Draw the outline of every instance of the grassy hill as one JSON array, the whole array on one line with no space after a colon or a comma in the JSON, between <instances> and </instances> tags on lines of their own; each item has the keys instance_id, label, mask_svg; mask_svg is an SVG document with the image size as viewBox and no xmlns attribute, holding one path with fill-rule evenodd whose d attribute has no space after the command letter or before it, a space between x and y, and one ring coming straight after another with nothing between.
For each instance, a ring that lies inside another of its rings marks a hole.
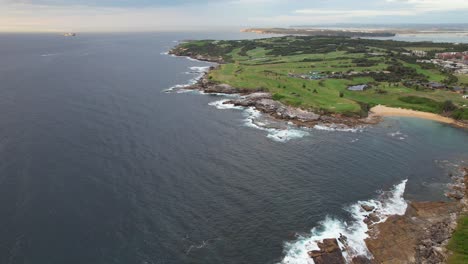
<instances>
[{"instance_id":1,"label":"grassy hill","mask_svg":"<svg viewBox=\"0 0 468 264\"><path fill-rule=\"evenodd\" d=\"M364 115L372 105L380 104L449 115L459 119L468 119L468 109L464 105L468 103L461 95L448 90L434 90L425 88L424 84L432 81L445 83L450 86L466 83L467 76L454 76L429 64L417 63L418 57L405 55L410 50L420 50L428 52L427 58L432 58L436 52L447 51L468 51L468 45L457 45L446 43L414 42L415 43L404 42L348 38L342 37L314 37L288 36L267 39L232 41L216 41L212 40L190 41L177 46L173 51L174 54L194 57L201 56L210 59L215 58L223 62L219 68L210 72L209 77L212 82L224 83L240 88L253 89L264 88L273 94L275 99L286 104L324 113L339 113L347 115ZM366 84L371 88L364 91L348 91L348 86Z\"/></svg>"}]
</instances>

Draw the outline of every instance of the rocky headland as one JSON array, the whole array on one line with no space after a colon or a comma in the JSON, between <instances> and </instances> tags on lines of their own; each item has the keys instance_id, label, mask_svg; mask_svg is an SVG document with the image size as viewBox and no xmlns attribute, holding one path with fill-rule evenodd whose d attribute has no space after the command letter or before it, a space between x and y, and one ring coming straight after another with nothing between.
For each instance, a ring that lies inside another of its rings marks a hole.
<instances>
[{"instance_id":1,"label":"rocky headland","mask_svg":"<svg viewBox=\"0 0 468 264\"><path fill-rule=\"evenodd\" d=\"M195 84L184 88L190 90L198 90L208 94L240 94L238 98L226 101L224 104L231 104L235 106L252 107L261 112L269 115L275 118L291 122L299 126L308 127L313 127L317 125L333 126L333 128L344 129L359 127L365 125L377 123L381 119L376 116L368 117L346 116L339 114L321 113L286 105L279 101L273 99L273 95L263 88L253 89L245 89L231 86L227 84L221 84L213 82L208 78L209 74L205 73ZM210 70L216 69L213 66ZM209 60L207 57L203 59Z\"/></svg>"},{"instance_id":2,"label":"rocky headland","mask_svg":"<svg viewBox=\"0 0 468 264\"><path fill-rule=\"evenodd\" d=\"M368 237L365 241L367 247L373 258L358 256L351 259L345 260L342 253L346 251L346 237L324 239L318 244L320 250L309 252L309 256L317 263L325 263L332 264L349 263L358 264L362 263L397 264L405 263L412 264L426 264L445 263L450 255L447 245L457 225L458 216L468 213L468 168L463 168L459 176L452 176L454 181L446 195L453 201L443 202L425 202L409 201L405 214L389 216L384 222L381 221L374 207L363 205L361 209L369 214L363 220L369 228Z\"/></svg>"}]
</instances>

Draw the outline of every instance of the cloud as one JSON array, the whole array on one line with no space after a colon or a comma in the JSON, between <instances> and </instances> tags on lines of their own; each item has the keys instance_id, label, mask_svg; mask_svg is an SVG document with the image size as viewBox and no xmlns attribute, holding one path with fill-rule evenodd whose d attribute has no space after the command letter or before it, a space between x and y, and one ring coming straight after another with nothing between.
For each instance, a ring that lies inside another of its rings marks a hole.
<instances>
[{"instance_id":1,"label":"cloud","mask_svg":"<svg viewBox=\"0 0 468 264\"><path fill-rule=\"evenodd\" d=\"M357 23L384 23L390 21L401 23L406 23L426 21L433 22L468 22L468 16L464 15L468 9L468 0L310 0L0 0L0 31L136 31L208 29L234 27L277 26L288 26L292 24L315 24L352 22Z\"/></svg>"}]
</instances>

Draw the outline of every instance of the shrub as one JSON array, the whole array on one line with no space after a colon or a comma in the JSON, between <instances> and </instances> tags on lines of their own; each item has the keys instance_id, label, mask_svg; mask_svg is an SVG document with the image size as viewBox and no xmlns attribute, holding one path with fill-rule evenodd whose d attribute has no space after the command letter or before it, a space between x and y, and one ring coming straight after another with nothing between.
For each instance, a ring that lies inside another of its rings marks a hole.
<instances>
[{"instance_id":1,"label":"shrub","mask_svg":"<svg viewBox=\"0 0 468 264\"><path fill-rule=\"evenodd\" d=\"M285 98L285 96L277 93L275 93L274 95L273 93L272 99L275 100L279 101L280 100L284 98Z\"/></svg>"},{"instance_id":2,"label":"shrub","mask_svg":"<svg viewBox=\"0 0 468 264\"><path fill-rule=\"evenodd\" d=\"M453 103L451 100L447 100L443 103L442 108L442 110L445 112L450 112L456 110L457 108Z\"/></svg>"}]
</instances>

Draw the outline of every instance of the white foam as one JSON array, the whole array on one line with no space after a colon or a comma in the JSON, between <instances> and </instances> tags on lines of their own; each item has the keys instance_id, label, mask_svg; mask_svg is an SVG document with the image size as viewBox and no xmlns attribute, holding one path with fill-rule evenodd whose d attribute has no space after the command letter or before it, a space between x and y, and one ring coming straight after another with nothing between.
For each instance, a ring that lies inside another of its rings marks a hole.
<instances>
[{"instance_id":1,"label":"white foam","mask_svg":"<svg viewBox=\"0 0 468 264\"><path fill-rule=\"evenodd\" d=\"M233 104L228 104L224 103L230 100L224 99L222 99L224 100L215 101L208 104L211 106L217 107L216 108L221 110L230 109L235 109L240 110L244 109L244 108L240 106L236 106Z\"/></svg>"},{"instance_id":2,"label":"white foam","mask_svg":"<svg viewBox=\"0 0 468 264\"><path fill-rule=\"evenodd\" d=\"M211 66L194 66L189 68L190 69L192 73L204 73L208 71L210 67Z\"/></svg>"},{"instance_id":3,"label":"white foam","mask_svg":"<svg viewBox=\"0 0 468 264\"><path fill-rule=\"evenodd\" d=\"M331 131L348 132L352 132L354 133L363 131L363 127L349 127L345 125L337 124L323 125L325 124L314 125L314 129L320 130Z\"/></svg>"},{"instance_id":4,"label":"white foam","mask_svg":"<svg viewBox=\"0 0 468 264\"><path fill-rule=\"evenodd\" d=\"M202 61L189 57L184 57L187 59L191 61L197 62L201 62Z\"/></svg>"},{"instance_id":5,"label":"white foam","mask_svg":"<svg viewBox=\"0 0 468 264\"><path fill-rule=\"evenodd\" d=\"M197 66L193 67L188 68L191 70L190 74L193 74L197 76L193 78L188 81L188 83L184 84L177 84L163 91L167 93L176 91L177 93L192 92L194 91L188 91L183 89L190 86L191 86L197 83L209 69L211 67L207 66Z\"/></svg>"},{"instance_id":6,"label":"white foam","mask_svg":"<svg viewBox=\"0 0 468 264\"><path fill-rule=\"evenodd\" d=\"M339 238L341 233L347 237L347 251L342 252L348 263L354 257L360 255L373 258L367 248L364 240L368 237L367 233L368 227L363 221L369 213L363 210L361 206L365 204L376 207L375 212L379 217L383 223L390 215L403 215L407 209L407 204L403 197L407 181L407 179L394 186L390 191L382 192L377 199L373 199L366 201L360 201L344 209L350 213L352 221L348 222L328 216L315 227L312 229L310 234L305 236L299 236L296 241L285 243L285 256L281 263L284 264L303 264L314 263L312 259L308 256L307 252L313 250L319 250L317 243L327 238ZM340 247L344 248L343 244L339 242Z\"/></svg>"},{"instance_id":7,"label":"white foam","mask_svg":"<svg viewBox=\"0 0 468 264\"><path fill-rule=\"evenodd\" d=\"M39 55L42 57L46 57L55 56L59 55L59 53L47 53L49 54L45 54Z\"/></svg>"},{"instance_id":8,"label":"white foam","mask_svg":"<svg viewBox=\"0 0 468 264\"><path fill-rule=\"evenodd\" d=\"M261 122L256 122L256 119L261 116L261 112L252 107L248 107L244 112L245 117L244 122L246 126L258 129L264 131L268 132L267 137L275 141L280 142L286 142L293 139L298 139L303 137L309 135L309 133L296 127L292 127L289 123L286 129L282 129L270 128L264 127L265 124Z\"/></svg>"},{"instance_id":9,"label":"white foam","mask_svg":"<svg viewBox=\"0 0 468 264\"><path fill-rule=\"evenodd\" d=\"M406 135L400 132L400 131L396 131L398 132L388 133L389 136L394 137L400 140L404 140L408 138L408 135Z\"/></svg>"}]
</instances>

